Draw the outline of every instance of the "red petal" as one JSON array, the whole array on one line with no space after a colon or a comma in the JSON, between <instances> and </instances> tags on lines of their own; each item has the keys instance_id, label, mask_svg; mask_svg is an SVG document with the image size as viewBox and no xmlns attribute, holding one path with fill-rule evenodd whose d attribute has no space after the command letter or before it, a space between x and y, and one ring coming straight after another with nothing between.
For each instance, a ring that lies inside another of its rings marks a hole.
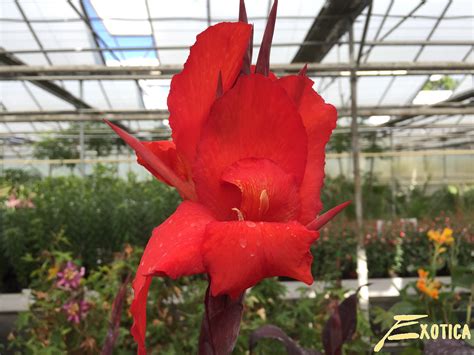
<instances>
[{"instance_id":1,"label":"red petal","mask_svg":"<svg viewBox=\"0 0 474 355\"><path fill-rule=\"evenodd\" d=\"M146 309L148 292L152 278L151 276L144 276L137 273L133 282L132 286L134 290L134 298L131 305L130 310L133 317L133 324L131 328L131 333L138 345L138 355L146 354L145 338L146 334Z\"/></svg>"},{"instance_id":2,"label":"red petal","mask_svg":"<svg viewBox=\"0 0 474 355\"><path fill-rule=\"evenodd\" d=\"M144 252L138 272L148 275L152 274L165 275L173 278L177 278L181 276L195 274L203 272L203 268L200 253L201 242L206 224L214 219L208 210L201 205L193 202L185 201L178 208L168 219L159 226L155 228Z\"/></svg>"},{"instance_id":3,"label":"red petal","mask_svg":"<svg viewBox=\"0 0 474 355\"><path fill-rule=\"evenodd\" d=\"M173 170L175 174L185 181L190 179L186 170L186 168L183 162L178 155L176 151L175 145L173 141L154 141L148 142L144 141L141 143L156 156L165 164ZM137 152L137 162L148 170L158 179L170 185L172 184L164 178L151 166L145 161L141 157Z\"/></svg>"},{"instance_id":4,"label":"red petal","mask_svg":"<svg viewBox=\"0 0 474 355\"><path fill-rule=\"evenodd\" d=\"M210 108L216 98L216 88L218 81L219 72L221 72L224 93L232 86L241 70L243 58L248 46L251 29L250 25L243 23L220 23L209 28L197 36L197 42L191 47L190 54L182 72L174 76L171 83L170 93L168 97L168 106L170 113L169 121L173 131L173 136L178 152L184 157L187 162L193 162L197 143L202 125L209 113Z\"/></svg>"},{"instance_id":5,"label":"red petal","mask_svg":"<svg viewBox=\"0 0 474 355\"><path fill-rule=\"evenodd\" d=\"M206 268L211 280L211 292L213 296L228 294L234 299L248 288L254 286L264 278L276 276L287 276L310 284L314 281L311 272L311 265L313 258L310 252L310 246L318 238L318 232L308 230L297 222L284 223L276 223L240 221L232 222L211 222L206 229L206 236L203 245L203 255Z\"/></svg>"},{"instance_id":6,"label":"red petal","mask_svg":"<svg viewBox=\"0 0 474 355\"><path fill-rule=\"evenodd\" d=\"M303 181L300 188L301 204L301 214L299 220L302 224L306 224L313 220L322 208L322 204L320 200L320 193L324 180L325 152L325 147L330 137L332 131L336 126L337 112L334 106L325 103L323 99L312 89L313 81L304 76L298 75L291 75L279 79L278 83L283 86L295 103L302 118L307 131L308 139L308 157L306 169Z\"/></svg>"},{"instance_id":7,"label":"red petal","mask_svg":"<svg viewBox=\"0 0 474 355\"><path fill-rule=\"evenodd\" d=\"M315 219L306 226L308 229L317 230L321 229L322 227L335 217L347 207L353 201L347 201L331 209Z\"/></svg>"},{"instance_id":8,"label":"red petal","mask_svg":"<svg viewBox=\"0 0 474 355\"><path fill-rule=\"evenodd\" d=\"M177 188L183 198L194 200L195 198L195 194L194 187L187 181L183 181L180 177L176 175L176 172L162 161L160 156L156 155L141 142L127 132L109 121L104 119L104 122L108 124L141 158L153 171L167 181L173 186Z\"/></svg>"},{"instance_id":9,"label":"red petal","mask_svg":"<svg viewBox=\"0 0 474 355\"><path fill-rule=\"evenodd\" d=\"M264 159L249 158L238 161L224 171L222 179L237 186L241 192L241 201L240 210L243 214L244 220L263 221L284 221L295 220L298 216L300 208L298 189L295 180L293 176L283 171L280 167L270 160Z\"/></svg>"},{"instance_id":10,"label":"red petal","mask_svg":"<svg viewBox=\"0 0 474 355\"><path fill-rule=\"evenodd\" d=\"M155 228L143 254L133 285L134 293L134 299L130 309L134 319L132 334L141 349L145 350L146 310L146 300L152 275L168 276L172 278L201 273L205 271L201 254L201 247L206 225L214 219L204 207L194 202L185 201L178 208L175 213L159 226Z\"/></svg>"},{"instance_id":11,"label":"red petal","mask_svg":"<svg viewBox=\"0 0 474 355\"><path fill-rule=\"evenodd\" d=\"M289 97L281 87L270 79L258 74L254 74L241 77L233 88L227 92L224 96L215 102L208 119L202 130L199 151L193 169L193 175L199 200L213 211L217 217L224 219L229 218L233 213L231 209L239 206L240 194L222 183L221 177L225 169L237 161L247 158L261 158L270 159L284 171L294 176L298 186L302 180L306 163L307 149L307 139L306 132L299 115Z\"/></svg>"}]
</instances>

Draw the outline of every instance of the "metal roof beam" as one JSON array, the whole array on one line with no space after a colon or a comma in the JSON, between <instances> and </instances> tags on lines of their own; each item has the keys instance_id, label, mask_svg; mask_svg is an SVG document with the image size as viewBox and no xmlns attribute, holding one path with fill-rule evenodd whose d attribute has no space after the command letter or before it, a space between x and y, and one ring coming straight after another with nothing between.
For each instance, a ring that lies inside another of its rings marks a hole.
<instances>
[{"instance_id":1,"label":"metal roof beam","mask_svg":"<svg viewBox=\"0 0 474 355\"><path fill-rule=\"evenodd\" d=\"M328 44L324 44L312 47L300 47L292 61L294 63L309 63L320 62L332 48L348 30L357 17L369 3L369 0L355 0L351 1L343 0L327 0L309 30L304 41L324 41Z\"/></svg>"},{"instance_id":2,"label":"metal roof beam","mask_svg":"<svg viewBox=\"0 0 474 355\"><path fill-rule=\"evenodd\" d=\"M39 66L28 66L18 60L10 60L13 56L7 52L0 50L0 56L8 67L0 67L0 79L4 80L26 75L33 75L40 79L42 75L57 76L65 75L72 76L85 76L81 79L96 80L96 75L146 75L158 78L162 75L176 74L182 70L182 65L134 66L119 66L83 65ZM311 63L307 65L308 76L318 76L332 72L338 72L336 76L349 76L351 71L356 71L356 75L409 75L414 72L418 75L425 75L429 72L461 73L468 74L474 71L474 63L468 62L440 61L436 62L379 62L363 63L358 66L347 63ZM289 72L298 72L302 66L296 62L291 64L276 64L271 66L271 70L279 75Z\"/></svg>"},{"instance_id":3,"label":"metal roof beam","mask_svg":"<svg viewBox=\"0 0 474 355\"><path fill-rule=\"evenodd\" d=\"M474 89L470 89L463 92L454 95L449 99L434 105L428 106L436 110L444 105L448 104L452 104L461 103L464 101L474 98ZM391 120L383 126L393 126L410 119L423 114L414 114L412 115L403 115L400 117ZM473 107L468 103L464 104L458 107ZM450 114L452 113L443 113L440 111L441 112L437 115ZM411 127L407 124L407 128ZM454 113L451 114L454 115Z\"/></svg>"},{"instance_id":4,"label":"metal roof beam","mask_svg":"<svg viewBox=\"0 0 474 355\"><path fill-rule=\"evenodd\" d=\"M161 46L136 47L125 46L123 47L112 47L104 48L100 47L94 48L44 48L43 50L35 49L21 49L9 51L10 53L17 54L55 53L66 53L70 52L74 53L89 52L103 52L142 51L162 51L189 50L189 46L177 45ZM436 40L432 41L420 40L408 40L404 41L392 40L385 41L371 40L365 40L365 46L467 46L474 46L474 41L464 40ZM271 47L312 47L330 44L326 41L305 41L303 42L287 42L273 43ZM338 45L348 44L348 41L342 40L334 43ZM253 47L256 48L260 47L260 43L254 43ZM354 41L354 44L361 44L363 41Z\"/></svg>"},{"instance_id":5,"label":"metal roof beam","mask_svg":"<svg viewBox=\"0 0 474 355\"><path fill-rule=\"evenodd\" d=\"M92 108L89 104L76 97L68 91L63 88L52 82L47 81L43 80L37 80L38 73L31 73L32 78L27 80L33 84L37 86L59 98L71 104L77 108ZM0 71L6 72L11 68L24 68L28 66L18 58L11 54L0 48L0 63L4 63L4 66L0 66Z\"/></svg>"},{"instance_id":6,"label":"metal roof beam","mask_svg":"<svg viewBox=\"0 0 474 355\"><path fill-rule=\"evenodd\" d=\"M141 120L155 120L155 121L168 119L169 115L166 110L111 110L107 111L95 110L81 110L79 111L44 111L0 112L0 122L29 122L36 121L40 122L95 121L99 121L105 118L112 120L134 121ZM414 116L451 115L470 115L474 114L474 105L446 105L442 106L413 106L395 107L391 106L383 107L358 107L358 116L363 117L377 115L406 116L410 115ZM342 107L337 109L339 117L345 117L350 116L350 108ZM411 128L411 126L403 127L404 128Z\"/></svg>"}]
</instances>

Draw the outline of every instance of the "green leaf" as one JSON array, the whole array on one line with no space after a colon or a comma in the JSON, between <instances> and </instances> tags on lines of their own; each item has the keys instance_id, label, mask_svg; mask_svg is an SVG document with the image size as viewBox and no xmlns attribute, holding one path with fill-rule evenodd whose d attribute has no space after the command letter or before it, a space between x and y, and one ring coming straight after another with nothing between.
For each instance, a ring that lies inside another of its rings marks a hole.
<instances>
[{"instance_id":1,"label":"green leaf","mask_svg":"<svg viewBox=\"0 0 474 355\"><path fill-rule=\"evenodd\" d=\"M470 266L456 266L452 268L451 273L452 281L453 285L470 289L471 287L474 283L474 269L471 264Z\"/></svg>"}]
</instances>

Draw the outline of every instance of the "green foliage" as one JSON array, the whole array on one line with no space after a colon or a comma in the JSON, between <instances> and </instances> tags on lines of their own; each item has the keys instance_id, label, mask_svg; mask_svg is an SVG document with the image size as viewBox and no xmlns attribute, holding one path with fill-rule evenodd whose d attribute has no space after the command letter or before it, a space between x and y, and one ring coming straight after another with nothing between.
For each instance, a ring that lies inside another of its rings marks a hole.
<instances>
[{"instance_id":1,"label":"green foliage","mask_svg":"<svg viewBox=\"0 0 474 355\"><path fill-rule=\"evenodd\" d=\"M77 134L80 130L82 125L85 132L88 132L85 138L85 149L89 151L93 151L99 156L109 156L115 146L119 151L124 145L123 141L118 137L106 137L100 132L108 129L103 122L91 121L87 121L85 122L76 122L71 124L70 128L65 131L71 134Z\"/></svg>"},{"instance_id":2,"label":"green foliage","mask_svg":"<svg viewBox=\"0 0 474 355\"><path fill-rule=\"evenodd\" d=\"M52 236L62 231L68 236L73 254L79 257L88 268L93 268L102 262L110 261L113 254L126 242L141 246L145 245L154 227L158 225L174 211L180 199L174 190L157 181L138 181L132 174L125 180L115 177L113 171L99 165L91 176L83 178L73 176L48 178L37 182L28 187L29 193L33 198L34 208L9 209L0 207L0 218L2 222L0 233L0 249L14 269L22 284L26 287L29 273L34 266L23 262L22 258L28 254L36 257L40 251L50 248Z\"/></svg>"},{"instance_id":3,"label":"green foliage","mask_svg":"<svg viewBox=\"0 0 474 355\"><path fill-rule=\"evenodd\" d=\"M1 179L1 182L6 185L12 187L31 184L41 179L41 175L37 170L33 169L6 169L3 171L3 175Z\"/></svg>"},{"instance_id":4,"label":"green foliage","mask_svg":"<svg viewBox=\"0 0 474 355\"><path fill-rule=\"evenodd\" d=\"M56 159L60 160L71 159L79 159L79 152L77 148L75 140L70 138L66 139L62 139L47 137L40 141L35 143L34 150L33 154L35 158L40 159ZM75 164L67 164L68 167L73 168Z\"/></svg>"},{"instance_id":5,"label":"green foliage","mask_svg":"<svg viewBox=\"0 0 474 355\"><path fill-rule=\"evenodd\" d=\"M41 253L37 260L39 268L32 273L32 293L34 301L29 311L19 317L15 331L9 336L10 349L26 354L64 353L73 354L97 354L103 346L109 325L111 308L116 294L126 275L133 273L143 249L126 246L123 252L115 254L113 262L101 266L96 270L91 270L78 289L73 292L56 287L58 271L65 262L73 259L71 253L67 251L69 244L60 234L53 239L57 249ZM302 291L302 298L298 300L288 300L284 299L286 288L275 279L267 279L249 291L245 299L245 312L235 354L245 354L248 350L248 338L251 332L264 324L272 323L281 327L304 346L322 350L322 328L330 315L330 303L344 298L345 290L330 288L312 298ZM203 309L203 300L207 282L198 276L174 281L167 278L157 278L152 283L148 298L147 343L150 353L171 354L183 354L196 353ZM136 346L129 332L132 321L128 308L133 297L129 287L121 319L119 334L114 354L127 354L136 352ZM86 316L77 325L68 321L62 307L75 293L91 304ZM346 353L356 353L369 346L366 341L371 334L369 325L360 318L354 338L345 346ZM276 342L262 342L257 349L256 354L284 354Z\"/></svg>"},{"instance_id":6,"label":"green foliage","mask_svg":"<svg viewBox=\"0 0 474 355\"><path fill-rule=\"evenodd\" d=\"M354 223L346 220L339 223L330 223L320 231L320 238L316 244L312 247L315 262L313 264L313 274L316 279L325 281L338 280L344 278L355 278L357 236Z\"/></svg>"},{"instance_id":7,"label":"green foliage","mask_svg":"<svg viewBox=\"0 0 474 355\"><path fill-rule=\"evenodd\" d=\"M394 276L415 276L419 265L429 264L430 241L427 237L428 230L449 225L453 228L457 244L452 248L457 250L456 255L457 265L470 265L472 261L474 228L472 214L460 215L449 217L443 214L433 219L418 220L416 224L413 220L380 221L378 226L376 221L365 221L363 231L363 242L367 253L369 274L371 278ZM339 217L338 221L330 223L321 230L319 240L312 250L314 257L313 274L316 280L334 280L356 277L356 250L357 240L356 225L354 221ZM446 265L439 270L441 275L446 275L448 271Z\"/></svg>"},{"instance_id":8,"label":"green foliage","mask_svg":"<svg viewBox=\"0 0 474 355\"><path fill-rule=\"evenodd\" d=\"M429 191L428 184L411 188L396 186L394 191L395 199L393 199L391 187L378 181L375 177L370 178L366 177L363 181L362 187L363 191L363 204L364 218L369 220L376 219L392 219L396 216L402 218L424 218L448 212L452 214L463 213L474 213L474 187L466 188L462 190L450 185L442 187L434 191ZM321 192L321 198L326 209L333 207L345 201L354 199L354 188L353 181L343 176L333 178L326 178L324 188ZM355 207L353 203L343 212L348 218L355 218Z\"/></svg>"},{"instance_id":9,"label":"green foliage","mask_svg":"<svg viewBox=\"0 0 474 355\"><path fill-rule=\"evenodd\" d=\"M75 122L71 124L69 128L62 131L63 134L70 135L67 137L47 136L34 144L34 150L33 154L36 159L55 159L59 160L74 159L79 159L80 155L79 136L78 132L82 129L86 132L88 132L84 142L84 150L94 152L98 156L109 156L115 147L119 152L124 147L124 143L118 137L110 138L106 138L101 134L101 130L107 129L103 122L87 121L89 122ZM65 165L70 168L74 168L75 164L71 163Z\"/></svg>"},{"instance_id":10,"label":"green foliage","mask_svg":"<svg viewBox=\"0 0 474 355\"><path fill-rule=\"evenodd\" d=\"M350 134L334 134L331 139L328 143L328 151L332 152L341 153L350 151L351 145L351 138Z\"/></svg>"},{"instance_id":11,"label":"green foliage","mask_svg":"<svg viewBox=\"0 0 474 355\"><path fill-rule=\"evenodd\" d=\"M431 80L426 82L423 87L422 90L453 90L457 87L458 83L459 82L450 77L445 75L440 78L441 79L435 80Z\"/></svg>"},{"instance_id":12,"label":"green foliage","mask_svg":"<svg viewBox=\"0 0 474 355\"><path fill-rule=\"evenodd\" d=\"M57 353L80 354L98 354L104 344L108 331L114 299L120 287L128 275L133 274L143 249L126 246L123 252L115 254L114 260L109 264L104 264L95 270L91 270L87 278L83 279L78 289L71 291L57 286L57 272L68 261L73 260L71 253L63 251L69 246L60 235L53 240L58 249L41 253L37 260L39 268L33 271L31 284L34 301L29 310L20 315L15 330L9 337L10 349L22 354L42 354ZM150 316L148 320L148 346L166 354L188 353L196 347L202 308L201 304L205 286L204 280L184 278L178 281L163 279L153 283L150 289L148 313ZM132 322L128 309L133 298L132 290L129 283L122 313L119 334L116 344L117 354L127 354L136 352L136 346L129 332ZM68 319L63 307L72 299L78 297L87 302L90 307L86 315L76 324ZM75 263L80 263L79 259L74 259Z\"/></svg>"},{"instance_id":13,"label":"green foliage","mask_svg":"<svg viewBox=\"0 0 474 355\"><path fill-rule=\"evenodd\" d=\"M93 269L102 263L110 261L113 253L125 243L141 246L145 245L154 227L158 225L174 211L179 201L178 195L170 188L156 181L139 181L132 175L125 180L116 177L113 170L98 166L93 174L85 178L70 176L34 180L25 185L17 184L14 189L19 197L32 198L35 207L12 209L0 207L0 248L3 277L15 273L21 287L27 287L30 271L36 266L24 260L26 256L36 257L40 251L51 247L51 237L62 230L69 238L72 252L83 260L84 265ZM431 218L420 222L418 226L399 220L385 221L382 228L377 228L376 221L366 221L364 225L364 236L371 277L384 277L394 274L405 276L416 274L417 263L426 261L429 244L425 234L433 222ZM321 232L321 237L313 251L314 256L313 273L316 279L333 280L344 278L355 278L356 258L355 254L357 237L355 223L352 218L354 212L352 205L346 215L350 218L338 217L337 222L329 223ZM454 215L450 224L454 227L456 235L462 240L459 255L459 265L467 265L472 247L469 241L473 234L472 213L467 209L465 213ZM348 180L340 178L328 181L323 197L327 206L333 206L349 198L352 188ZM381 210L380 199L366 206ZM463 197L459 195L450 203L461 204ZM5 191L11 191L10 180L4 181ZM440 214L439 220L444 221L448 216ZM443 194L435 194L437 200ZM430 201L424 194L423 200ZM466 195L470 198L471 189ZM374 216L379 211L373 210ZM465 206L470 202L463 202Z\"/></svg>"}]
</instances>

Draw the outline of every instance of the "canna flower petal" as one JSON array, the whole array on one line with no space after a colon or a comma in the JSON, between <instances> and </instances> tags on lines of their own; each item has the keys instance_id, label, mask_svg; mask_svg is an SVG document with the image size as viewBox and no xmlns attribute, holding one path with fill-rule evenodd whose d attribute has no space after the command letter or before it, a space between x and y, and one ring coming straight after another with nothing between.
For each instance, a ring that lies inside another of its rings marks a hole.
<instances>
[{"instance_id":1,"label":"canna flower petal","mask_svg":"<svg viewBox=\"0 0 474 355\"><path fill-rule=\"evenodd\" d=\"M155 173L167 181L176 188L184 199L188 199L195 200L195 195L194 186L187 181L183 181L176 173L173 169L162 161L160 156L156 154L147 147L145 143L138 140L127 132L109 121L104 119L104 122L108 124L136 153Z\"/></svg>"},{"instance_id":2,"label":"canna flower petal","mask_svg":"<svg viewBox=\"0 0 474 355\"><path fill-rule=\"evenodd\" d=\"M238 161L224 171L222 180L237 186L241 192L241 200L240 209L243 219L255 221L275 221L284 222L296 219L299 213L300 208L300 204L297 185L293 176L285 172L277 165L273 161L266 159L249 158Z\"/></svg>"},{"instance_id":3,"label":"canna flower petal","mask_svg":"<svg viewBox=\"0 0 474 355\"><path fill-rule=\"evenodd\" d=\"M234 83L241 70L243 59L248 47L251 31L251 26L242 22L232 23L226 22L212 26L197 36L197 41L191 48L189 56L182 72L173 77L168 98L168 106L170 113L169 123L172 128L172 136L178 151L187 163L191 163L194 159L202 125L209 113L210 108L215 100L219 74L221 72L223 93L229 90Z\"/></svg>"},{"instance_id":4,"label":"canna flower petal","mask_svg":"<svg viewBox=\"0 0 474 355\"><path fill-rule=\"evenodd\" d=\"M310 284L314 281L311 272L311 265L313 258L310 252L310 246L319 236L318 232L309 230L297 222L283 223L254 222L250 221L233 221L229 222L212 222L207 225L203 248L204 263L211 280L211 292L213 296L228 294L234 299L238 297L248 288L254 286L264 278L278 276L287 276Z\"/></svg>"},{"instance_id":5,"label":"canna flower petal","mask_svg":"<svg viewBox=\"0 0 474 355\"><path fill-rule=\"evenodd\" d=\"M304 75L291 75L279 79L278 83L284 88L295 104L302 119L307 132L308 140L308 152L307 163L303 181L300 189L301 203L302 205L299 220L302 224L306 224L312 221L322 209L322 203L320 199L320 194L324 181L325 151L325 147L333 130L336 126L337 116L337 112L334 106L325 103L323 99L313 90L313 81Z\"/></svg>"},{"instance_id":6,"label":"canna flower petal","mask_svg":"<svg viewBox=\"0 0 474 355\"><path fill-rule=\"evenodd\" d=\"M262 158L271 160L286 173L292 175L298 187L301 182L304 174L307 154L307 135L300 116L287 94L277 83L259 74L253 74L240 77L235 86L214 103L208 119L202 130L197 156L193 168L193 174L198 200L205 204L219 219L231 219L235 214L231 209L240 206L240 192L228 184L223 184L221 179L225 170L239 160L249 158Z\"/></svg>"},{"instance_id":7,"label":"canna flower petal","mask_svg":"<svg viewBox=\"0 0 474 355\"><path fill-rule=\"evenodd\" d=\"M309 248L319 235L318 229L347 205L339 205L321 216L320 191L323 185L325 146L335 125L337 114L335 108L327 104L312 88L313 82L305 76L306 67L298 75L278 79L269 69L269 55L276 17L277 0L275 0L263 39L256 66L251 66L253 27L247 24L245 9L242 0L238 23L222 23L212 26L198 36L181 73L173 77L168 102L173 141L140 142L125 131L107 121L111 128L137 152L137 160L158 179L176 188L185 201L170 218L154 230L143 255L133 283L134 297L130 310L133 318L132 334L138 344L140 354L145 354L146 314L148 290L153 276L181 277L206 272L210 278L210 292L213 296L228 295L234 299L265 278L276 276L291 277L310 284L313 280L311 273L312 256ZM421 289L427 289L427 280L420 278L418 282Z\"/></svg>"},{"instance_id":8,"label":"canna flower petal","mask_svg":"<svg viewBox=\"0 0 474 355\"><path fill-rule=\"evenodd\" d=\"M141 352L145 352L146 312L146 301L152 275L167 276L175 279L182 276L202 273L205 271L201 254L201 247L206 225L214 219L204 207L194 202L184 201L178 208L173 215L154 230L144 252L133 283L134 297L130 310L134 320L131 332L138 344Z\"/></svg>"},{"instance_id":9,"label":"canna flower petal","mask_svg":"<svg viewBox=\"0 0 474 355\"><path fill-rule=\"evenodd\" d=\"M440 231L433 230L429 230L427 234L428 238L432 241L436 243L440 243L439 242L441 236L439 232Z\"/></svg>"},{"instance_id":10,"label":"canna flower petal","mask_svg":"<svg viewBox=\"0 0 474 355\"><path fill-rule=\"evenodd\" d=\"M175 145L173 141L153 141L149 142L143 141L142 144L157 157L176 174L176 176L192 185L191 175L187 168L185 163L177 153ZM159 180L164 182L169 185L173 186L172 183L165 178L141 157L140 153L136 153L137 157L137 162L149 171Z\"/></svg>"},{"instance_id":11,"label":"canna flower petal","mask_svg":"<svg viewBox=\"0 0 474 355\"><path fill-rule=\"evenodd\" d=\"M449 228L444 228L443 232L442 233L442 238L443 242L447 245L452 245L454 242L453 234L453 230Z\"/></svg>"}]
</instances>

